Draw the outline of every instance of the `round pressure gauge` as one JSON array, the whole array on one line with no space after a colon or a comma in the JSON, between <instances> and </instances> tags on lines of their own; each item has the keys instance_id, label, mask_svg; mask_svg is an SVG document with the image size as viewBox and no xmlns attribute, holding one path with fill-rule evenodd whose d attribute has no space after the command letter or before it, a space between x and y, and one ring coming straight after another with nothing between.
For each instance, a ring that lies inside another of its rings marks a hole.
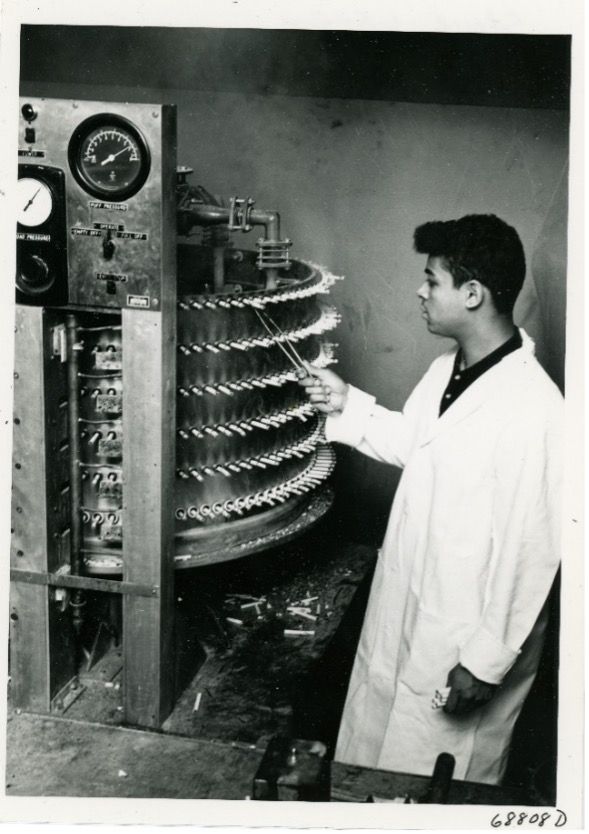
<instances>
[{"instance_id":1,"label":"round pressure gauge","mask_svg":"<svg viewBox=\"0 0 589 834\"><path fill-rule=\"evenodd\" d=\"M48 185L41 180L33 177L22 177L17 182L17 222L23 226L34 227L42 225L50 216L53 208L53 195Z\"/></svg>"},{"instance_id":2,"label":"round pressure gauge","mask_svg":"<svg viewBox=\"0 0 589 834\"><path fill-rule=\"evenodd\" d=\"M87 119L78 126L71 138L68 149L69 162L73 175L81 187L93 196L115 201L127 199L137 193L146 181L150 168L150 158L148 146L140 132L133 124L123 117L112 114L98 114Z\"/></svg>"}]
</instances>

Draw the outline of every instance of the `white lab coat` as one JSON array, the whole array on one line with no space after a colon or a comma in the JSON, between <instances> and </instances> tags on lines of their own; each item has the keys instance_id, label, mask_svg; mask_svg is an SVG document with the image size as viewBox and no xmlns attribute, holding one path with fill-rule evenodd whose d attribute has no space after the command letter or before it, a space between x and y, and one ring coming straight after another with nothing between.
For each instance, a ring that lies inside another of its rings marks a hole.
<instances>
[{"instance_id":1,"label":"white lab coat","mask_svg":"<svg viewBox=\"0 0 589 834\"><path fill-rule=\"evenodd\" d=\"M326 419L326 439L345 443L376 459L404 467L380 553L347 696L335 756L337 761L369 767L431 775L438 753L449 752L456 758L455 778L497 784L504 773L512 729L537 670L546 618L545 603L559 563L562 396L533 356L533 342L522 330L523 345L482 375L438 418L439 404L453 368L455 349L436 359L409 398L401 414L376 405L373 397L351 387L345 413ZM501 686L487 705L465 716L451 716L430 706L436 689L446 685L448 672L459 662L480 679Z\"/></svg>"}]
</instances>

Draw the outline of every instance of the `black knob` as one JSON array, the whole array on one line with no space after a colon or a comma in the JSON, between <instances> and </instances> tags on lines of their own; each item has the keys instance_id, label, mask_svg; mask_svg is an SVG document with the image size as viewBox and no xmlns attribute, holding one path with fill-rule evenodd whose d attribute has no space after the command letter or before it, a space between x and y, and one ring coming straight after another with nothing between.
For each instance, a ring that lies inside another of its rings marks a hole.
<instances>
[{"instance_id":1,"label":"black knob","mask_svg":"<svg viewBox=\"0 0 589 834\"><path fill-rule=\"evenodd\" d=\"M21 111L24 118L27 122L33 122L37 117L37 112L34 108L30 103L25 103L22 108Z\"/></svg>"},{"instance_id":2,"label":"black knob","mask_svg":"<svg viewBox=\"0 0 589 834\"><path fill-rule=\"evenodd\" d=\"M44 259L37 255L26 256L20 265L18 286L23 292L31 294L37 294L46 291L50 287L53 282L53 278L51 277L49 267Z\"/></svg>"}]
</instances>

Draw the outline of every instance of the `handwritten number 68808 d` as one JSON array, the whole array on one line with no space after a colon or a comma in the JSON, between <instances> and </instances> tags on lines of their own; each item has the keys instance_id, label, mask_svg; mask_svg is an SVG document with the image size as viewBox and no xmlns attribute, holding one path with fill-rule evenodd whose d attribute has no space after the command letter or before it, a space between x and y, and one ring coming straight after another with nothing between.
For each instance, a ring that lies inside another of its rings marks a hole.
<instances>
[{"instance_id":1,"label":"handwritten number 68808 d","mask_svg":"<svg viewBox=\"0 0 589 834\"><path fill-rule=\"evenodd\" d=\"M509 811L504 815L500 813L495 814L490 823L492 827L496 828L500 827L521 826L525 823L529 826L535 826L542 828L546 823L550 821L553 827L558 828L563 827L567 821L567 817L565 813L558 809L554 811L538 813L520 812Z\"/></svg>"}]
</instances>

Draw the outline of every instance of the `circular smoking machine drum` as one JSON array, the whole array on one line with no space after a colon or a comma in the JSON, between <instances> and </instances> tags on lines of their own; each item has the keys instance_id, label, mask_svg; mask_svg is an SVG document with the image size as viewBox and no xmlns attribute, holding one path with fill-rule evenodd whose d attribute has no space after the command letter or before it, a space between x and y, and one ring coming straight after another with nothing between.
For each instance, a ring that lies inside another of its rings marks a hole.
<instances>
[{"instance_id":1,"label":"circular smoking machine drum","mask_svg":"<svg viewBox=\"0 0 589 834\"><path fill-rule=\"evenodd\" d=\"M255 267L255 252L231 251L226 267L223 292L212 292L213 256L210 248L185 245L178 248L178 267L176 503L176 567L188 567L230 559L268 548L294 537L317 521L331 505L331 490L324 485L334 466L334 454L323 438L321 417L308 402L288 355L325 367L333 361L333 347L325 337L338 323L338 313L325 303L325 294L337 278L319 267L295 260L286 277L279 278L277 289L264 289L264 274Z\"/></svg>"}]
</instances>

